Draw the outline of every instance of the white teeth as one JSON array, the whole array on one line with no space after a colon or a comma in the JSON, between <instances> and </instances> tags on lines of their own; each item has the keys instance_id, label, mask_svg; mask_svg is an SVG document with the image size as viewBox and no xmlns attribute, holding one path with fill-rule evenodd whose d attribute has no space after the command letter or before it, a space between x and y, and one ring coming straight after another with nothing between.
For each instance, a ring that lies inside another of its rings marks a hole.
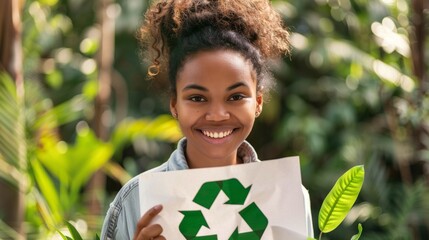
<instances>
[{"instance_id":1,"label":"white teeth","mask_svg":"<svg viewBox=\"0 0 429 240\"><path fill-rule=\"evenodd\" d=\"M203 134L208 137L217 139L226 137L232 133L234 131L230 130L227 130L229 131L221 132L215 132L203 131Z\"/></svg>"}]
</instances>

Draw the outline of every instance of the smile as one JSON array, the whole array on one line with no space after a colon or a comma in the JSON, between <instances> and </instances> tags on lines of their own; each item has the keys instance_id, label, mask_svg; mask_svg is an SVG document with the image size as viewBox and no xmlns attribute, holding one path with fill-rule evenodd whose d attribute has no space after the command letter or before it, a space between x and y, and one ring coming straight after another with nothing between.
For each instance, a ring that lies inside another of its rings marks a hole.
<instances>
[{"instance_id":1,"label":"smile","mask_svg":"<svg viewBox=\"0 0 429 240\"><path fill-rule=\"evenodd\" d=\"M218 139L226 137L230 135L233 131L234 130L227 130L229 131L216 132L206 131L202 131L202 133L206 136L211 138Z\"/></svg>"}]
</instances>

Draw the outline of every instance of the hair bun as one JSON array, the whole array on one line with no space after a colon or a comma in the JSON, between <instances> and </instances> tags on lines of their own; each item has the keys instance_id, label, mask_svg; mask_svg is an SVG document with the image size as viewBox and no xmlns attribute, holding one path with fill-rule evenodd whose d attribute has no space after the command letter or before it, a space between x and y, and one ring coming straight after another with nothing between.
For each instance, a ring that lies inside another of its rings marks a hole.
<instances>
[{"instance_id":1,"label":"hair bun","mask_svg":"<svg viewBox=\"0 0 429 240\"><path fill-rule=\"evenodd\" d=\"M193 6L189 8L185 11L181 12L182 19L180 27L177 30L177 37L178 39L186 37L206 27L210 27L216 29L230 30L242 35L250 42L253 43L257 40L257 34L251 26L247 26L243 19L236 12L230 11L225 12L219 11L219 1L195 1Z\"/></svg>"}]
</instances>

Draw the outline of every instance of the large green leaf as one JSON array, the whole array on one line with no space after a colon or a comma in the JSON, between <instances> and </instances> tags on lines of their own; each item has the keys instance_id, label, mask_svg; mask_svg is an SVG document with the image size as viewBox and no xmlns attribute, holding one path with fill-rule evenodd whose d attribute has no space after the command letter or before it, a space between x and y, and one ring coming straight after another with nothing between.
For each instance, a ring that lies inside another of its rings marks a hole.
<instances>
[{"instance_id":1,"label":"large green leaf","mask_svg":"<svg viewBox=\"0 0 429 240\"><path fill-rule=\"evenodd\" d=\"M69 178L71 181L71 194L78 194L79 189L85 184L94 173L105 165L110 159L113 153L113 147L110 143L106 143L99 140L89 128L79 129L75 145L69 147L66 156Z\"/></svg>"},{"instance_id":2,"label":"large green leaf","mask_svg":"<svg viewBox=\"0 0 429 240\"><path fill-rule=\"evenodd\" d=\"M1 168L0 173L0 178L5 180L13 186L17 187L19 181L24 181L25 179L20 177L25 169L26 151L23 116L22 97L17 94L17 91L13 81L6 73L0 71L0 164Z\"/></svg>"},{"instance_id":3,"label":"large green leaf","mask_svg":"<svg viewBox=\"0 0 429 240\"><path fill-rule=\"evenodd\" d=\"M42 148L37 149L37 158L46 168L51 174L59 180L59 186L61 193L60 201L65 210L72 206L78 199L81 188L90 177L107 163L113 153L113 148L111 144L100 141L88 127L78 129L75 145L70 145L57 139L53 136L48 134L41 136Z\"/></svg>"},{"instance_id":4,"label":"large green leaf","mask_svg":"<svg viewBox=\"0 0 429 240\"><path fill-rule=\"evenodd\" d=\"M364 182L364 165L360 165L352 168L345 173L339 178L334 186L328 194L323 203L320 210L318 220L319 228L322 233L326 233L330 232L336 228L344 219L355 202Z\"/></svg>"},{"instance_id":5,"label":"large green leaf","mask_svg":"<svg viewBox=\"0 0 429 240\"><path fill-rule=\"evenodd\" d=\"M54 183L43 167L38 160L34 159L31 163L32 168L35 180L40 190L49 206L49 209L54 218L55 224L57 224L62 221L63 217L63 211L62 207L60 203L59 194L54 185ZM44 222L52 222L46 220ZM50 227L55 227L53 226L47 226Z\"/></svg>"},{"instance_id":6,"label":"large green leaf","mask_svg":"<svg viewBox=\"0 0 429 240\"><path fill-rule=\"evenodd\" d=\"M18 109L18 105L15 87L12 80L9 76L4 73L0 73L0 153L4 157L1 159L11 164L17 166L18 161L17 160L18 155L16 146L18 141L15 131L18 118L19 111L15 111Z\"/></svg>"}]
</instances>

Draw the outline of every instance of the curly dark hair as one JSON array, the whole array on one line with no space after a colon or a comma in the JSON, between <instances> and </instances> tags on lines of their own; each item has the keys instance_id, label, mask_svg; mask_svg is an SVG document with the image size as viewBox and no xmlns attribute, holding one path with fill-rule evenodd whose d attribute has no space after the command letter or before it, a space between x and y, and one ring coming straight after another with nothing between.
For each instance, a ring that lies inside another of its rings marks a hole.
<instances>
[{"instance_id":1,"label":"curly dark hair","mask_svg":"<svg viewBox=\"0 0 429 240\"><path fill-rule=\"evenodd\" d=\"M149 75L156 75L160 67L167 68L172 92L174 95L176 88L176 75L188 57L200 51L222 49L235 51L251 62L256 73L258 90L269 89L272 84L266 69L266 60L289 53L289 34L283 25L280 15L272 8L268 0L157 0L148 10L145 16L145 21L139 31L139 38L144 49L148 50L152 65L149 69Z\"/></svg>"}]
</instances>

